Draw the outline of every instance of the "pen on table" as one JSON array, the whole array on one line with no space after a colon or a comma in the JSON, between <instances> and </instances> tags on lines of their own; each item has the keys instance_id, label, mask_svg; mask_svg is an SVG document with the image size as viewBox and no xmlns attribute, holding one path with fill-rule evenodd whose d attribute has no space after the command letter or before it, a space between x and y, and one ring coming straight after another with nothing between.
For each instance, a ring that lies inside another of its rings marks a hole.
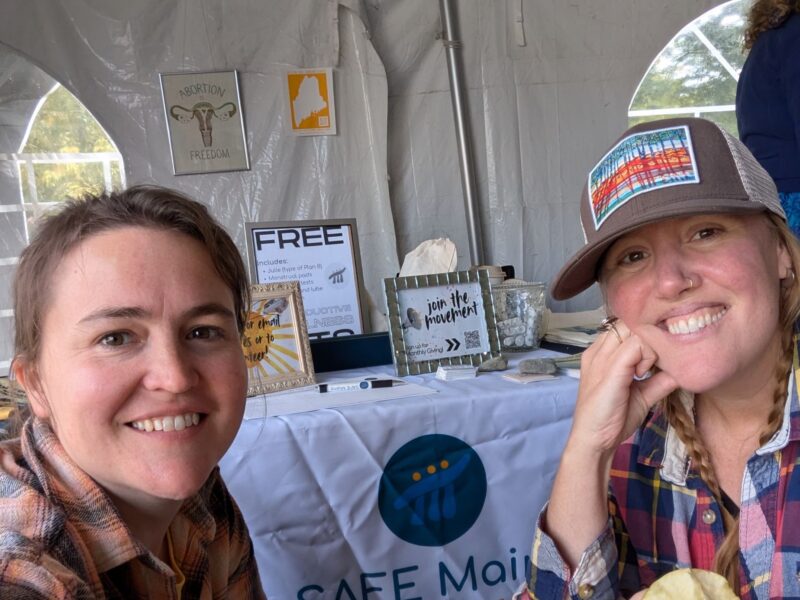
<instances>
[{"instance_id":1,"label":"pen on table","mask_svg":"<svg viewBox=\"0 0 800 600\"><path fill-rule=\"evenodd\" d=\"M318 393L324 393L343 392L364 390L391 387L400 383L392 379L371 379L351 382L329 383L322 383L318 384Z\"/></svg>"}]
</instances>

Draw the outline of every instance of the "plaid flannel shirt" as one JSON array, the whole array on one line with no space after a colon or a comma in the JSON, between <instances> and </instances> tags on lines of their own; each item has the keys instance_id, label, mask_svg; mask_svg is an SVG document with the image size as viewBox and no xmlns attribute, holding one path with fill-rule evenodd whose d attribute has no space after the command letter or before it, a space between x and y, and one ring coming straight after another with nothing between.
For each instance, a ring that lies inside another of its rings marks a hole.
<instances>
[{"instance_id":1,"label":"plaid flannel shirt","mask_svg":"<svg viewBox=\"0 0 800 600\"><path fill-rule=\"evenodd\" d=\"M555 542L541 529L546 508L540 514L531 555L531 575L520 595L543 600L569 598L598 600L629 596L671 570L690 567L711 569L716 549L724 537L723 520L720 507L697 472L690 468L686 449L660 410L655 410L636 434L619 448L612 463L610 482L608 526L583 554L573 574L558 552ZM800 469L795 472L800 458L800 408L796 386L798 359L796 351L782 428L748 460L743 478L740 511L740 597L745 600L800 598Z\"/></svg>"},{"instance_id":2,"label":"plaid flannel shirt","mask_svg":"<svg viewBox=\"0 0 800 600\"><path fill-rule=\"evenodd\" d=\"M71 461L49 426L35 417L25 423L21 438L0 443L0 597L27 600L179 598L174 571L135 539L104 491ZM227 598L234 599L265 598L259 579L251 542L241 514L221 479L217 467L197 494L185 501L170 527L175 558L185 578L181 596L193 599Z\"/></svg>"}]
</instances>

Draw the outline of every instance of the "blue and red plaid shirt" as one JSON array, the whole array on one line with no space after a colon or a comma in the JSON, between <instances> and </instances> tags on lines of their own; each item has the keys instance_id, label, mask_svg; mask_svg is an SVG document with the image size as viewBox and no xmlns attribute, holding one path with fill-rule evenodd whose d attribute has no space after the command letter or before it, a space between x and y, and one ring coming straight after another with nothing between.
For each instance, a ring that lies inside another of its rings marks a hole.
<instances>
[{"instance_id":1,"label":"blue and red plaid shirt","mask_svg":"<svg viewBox=\"0 0 800 600\"><path fill-rule=\"evenodd\" d=\"M560 556L554 542L542 529L544 510L540 516L531 554L531 576L521 596L546 600L566 598L591 598L595 600L626 597L650 585L662 575L675 569L689 567L711 569L716 549L724 537L724 525L720 507L707 486L690 464L686 449L660 410L655 410L636 434L619 448L612 463L609 498L609 523L606 529L585 551L573 573ZM740 598L747 600L800 598L800 469L796 469L800 456L800 409L796 387L798 361L796 353L782 428L748 460L743 478L740 508Z\"/></svg>"}]
</instances>

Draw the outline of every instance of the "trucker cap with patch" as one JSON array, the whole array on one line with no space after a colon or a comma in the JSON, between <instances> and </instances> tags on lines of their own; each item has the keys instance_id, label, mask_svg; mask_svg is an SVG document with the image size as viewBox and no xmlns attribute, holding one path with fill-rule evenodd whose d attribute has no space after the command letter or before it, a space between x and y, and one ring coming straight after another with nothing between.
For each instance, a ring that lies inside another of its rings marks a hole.
<instances>
[{"instance_id":1,"label":"trucker cap with patch","mask_svg":"<svg viewBox=\"0 0 800 600\"><path fill-rule=\"evenodd\" d=\"M586 243L563 267L552 282L551 293L555 300L568 299L585 290L597 280L598 266L605 252L617 238L641 226L668 218L711 213L749 213L769 211L786 220L774 182L743 144L710 120L686 117L667 119L638 124L625 132L590 171L581 198L581 220Z\"/></svg>"}]
</instances>

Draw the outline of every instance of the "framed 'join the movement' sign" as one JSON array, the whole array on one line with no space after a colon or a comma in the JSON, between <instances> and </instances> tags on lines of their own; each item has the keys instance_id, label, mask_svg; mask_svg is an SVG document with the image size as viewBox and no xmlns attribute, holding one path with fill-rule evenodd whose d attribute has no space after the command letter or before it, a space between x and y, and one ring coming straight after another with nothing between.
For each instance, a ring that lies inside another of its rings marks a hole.
<instances>
[{"instance_id":1,"label":"framed 'join the movement' sign","mask_svg":"<svg viewBox=\"0 0 800 600\"><path fill-rule=\"evenodd\" d=\"M389 278L384 280L390 328L390 338L396 372L402 376L436 371L439 365L477 365L486 360L500 355L500 345L496 329L494 310L486 270L452 272L429 275Z\"/></svg>"},{"instance_id":2,"label":"framed 'join the movement' sign","mask_svg":"<svg viewBox=\"0 0 800 600\"><path fill-rule=\"evenodd\" d=\"M281 222L246 223L248 259L252 284L265 284L298 279L301 287L309 338L313 340L366 333L366 307L364 301L360 255L355 219Z\"/></svg>"},{"instance_id":3,"label":"framed 'join the movement' sign","mask_svg":"<svg viewBox=\"0 0 800 600\"><path fill-rule=\"evenodd\" d=\"M242 345L248 370L248 396L273 392L313 384L315 380L299 283L294 281L251 286L251 302L242 339Z\"/></svg>"}]
</instances>

